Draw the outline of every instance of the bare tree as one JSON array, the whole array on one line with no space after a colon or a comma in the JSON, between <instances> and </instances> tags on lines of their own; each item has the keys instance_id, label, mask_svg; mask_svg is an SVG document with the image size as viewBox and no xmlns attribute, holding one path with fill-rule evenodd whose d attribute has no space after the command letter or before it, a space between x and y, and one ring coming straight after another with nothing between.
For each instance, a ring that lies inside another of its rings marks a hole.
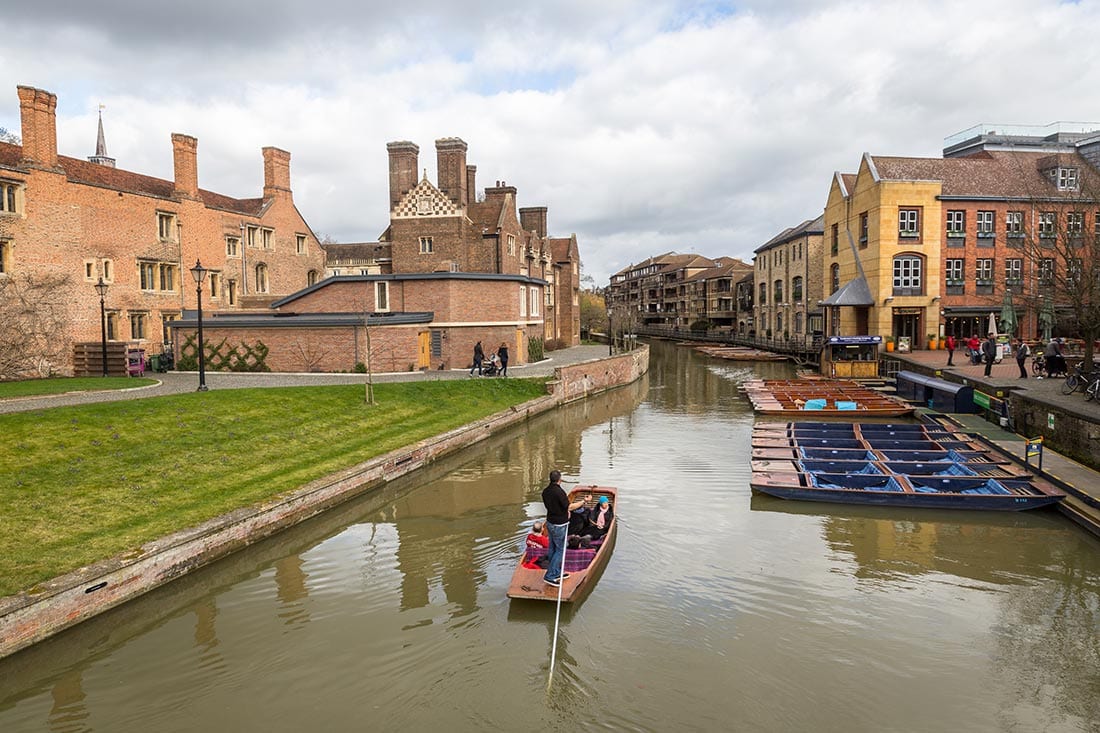
<instances>
[{"instance_id":1,"label":"bare tree","mask_svg":"<svg viewBox=\"0 0 1100 733\"><path fill-rule=\"evenodd\" d=\"M304 342L302 339L295 339L292 345L292 349L297 353L301 360L303 365L304 371L310 372L319 371L322 364L326 356L330 353L329 350L307 338Z\"/></svg>"},{"instance_id":2,"label":"bare tree","mask_svg":"<svg viewBox=\"0 0 1100 733\"><path fill-rule=\"evenodd\" d=\"M20 136L4 127L0 127L0 142L21 145L21 140Z\"/></svg>"},{"instance_id":3,"label":"bare tree","mask_svg":"<svg viewBox=\"0 0 1100 733\"><path fill-rule=\"evenodd\" d=\"M70 288L70 278L64 275L52 274L36 276L15 274L0 280L0 323L5 324L0 331L0 378L47 377L58 373L71 363L71 341L65 336L69 319L65 294Z\"/></svg>"}]
</instances>

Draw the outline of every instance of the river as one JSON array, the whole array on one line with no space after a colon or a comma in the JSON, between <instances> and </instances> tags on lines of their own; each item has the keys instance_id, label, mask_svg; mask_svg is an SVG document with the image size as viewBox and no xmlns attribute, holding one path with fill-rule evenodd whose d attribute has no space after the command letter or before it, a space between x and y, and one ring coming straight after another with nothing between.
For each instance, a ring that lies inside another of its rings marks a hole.
<instances>
[{"instance_id":1,"label":"river","mask_svg":"<svg viewBox=\"0 0 1100 733\"><path fill-rule=\"evenodd\" d=\"M904 511L784 502L750 495L748 454L753 413L736 388L747 377L790 375L787 364L746 365L709 359L682 347L656 343L648 377L640 383L542 417L332 511L0 663L0 731L266 731L421 730L1096 731L1100 706L1100 542L1053 511L1015 514ZM539 493L554 466L569 480L618 486L620 535L606 571L587 600L562 612L555 669L548 689L549 663L555 617L553 604L510 601L504 595L527 526L542 513Z\"/></svg>"}]
</instances>

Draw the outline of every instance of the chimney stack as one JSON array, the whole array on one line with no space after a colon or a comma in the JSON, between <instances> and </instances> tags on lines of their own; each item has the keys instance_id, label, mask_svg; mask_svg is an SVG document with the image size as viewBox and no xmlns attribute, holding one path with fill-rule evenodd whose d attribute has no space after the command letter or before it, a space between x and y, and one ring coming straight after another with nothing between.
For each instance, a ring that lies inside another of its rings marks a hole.
<instances>
[{"instance_id":1,"label":"chimney stack","mask_svg":"<svg viewBox=\"0 0 1100 733\"><path fill-rule=\"evenodd\" d=\"M403 196L418 183L418 158L419 146L406 140L387 143L387 149L389 156L389 176L390 206L391 212Z\"/></svg>"},{"instance_id":2,"label":"chimney stack","mask_svg":"<svg viewBox=\"0 0 1100 733\"><path fill-rule=\"evenodd\" d=\"M476 173L477 167L473 165L466 165L466 187L468 204L473 204L477 202L476 187Z\"/></svg>"},{"instance_id":3,"label":"chimney stack","mask_svg":"<svg viewBox=\"0 0 1100 733\"><path fill-rule=\"evenodd\" d=\"M263 196L265 200L275 198L281 195L291 196L290 177L290 153L271 146L262 148L264 163L264 185Z\"/></svg>"},{"instance_id":4,"label":"chimney stack","mask_svg":"<svg viewBox=\"0 0 1100 733\"><path fill-rule=\"evenodd\" d=\"M183 197L198 199L197 148L197 138L177 133L173 133L171 137L173 148L175 195Z\"/></svg>"},{"instance_id":5,"label":"chimney stack","mask_svg":"<svg viewBox=\"0 0 1100 733\"><path fill-rule=\"evenodd\" d=\"M56 126L56 95L43 90L25 86L18 86L17 90L20 102L23 160L29 164L49 168L56 168L58 164Z\"/></svg>"},{"instance_id":6,"label":"chimney stack","mask_svg":"<svg viewBox=\"0 0 1100 733\"><path fill-rule=\"evenodd\" d=\"M534 231L541 238L546 238L547 234L547 207L525 207L519 209L521 227L526 231Z\"/></svg>"},{"instance_id":7,"label":"chimney stack","mask_svg":"<svg viewBox=\"0 0 1100 733\"><path fill-rule=\"evenodd\" d=\"M467 178L468 172L466 162L467 144L458 137L436 139L438 188L461 208L466 207L468 203L467 194Z\"/></svg>"}]
</instances>

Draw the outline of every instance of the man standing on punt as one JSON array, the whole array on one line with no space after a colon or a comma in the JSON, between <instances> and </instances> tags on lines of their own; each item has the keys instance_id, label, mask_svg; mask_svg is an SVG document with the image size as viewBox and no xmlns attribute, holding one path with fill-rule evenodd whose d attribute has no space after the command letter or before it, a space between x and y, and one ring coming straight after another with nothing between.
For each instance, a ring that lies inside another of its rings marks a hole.
<instances>
[{"instance_id":1,"label":"man standing on punt","mask_svg":"<svg viewBox=\"0 0 1100 733\"><path fill-rule=\"evenodd\" d=\"M560 586L562 580L568 578L569 574L561 572L570 513L575 509L582 507L585 503L583 498L573 503L569 502L568 496L560 484L561 472L555 469L550 472L548 486L542 491L542 499L547 511L546 522L550 539L547 570L544 579L547 584L556 587Z\"/></svg>"}]
</instances>

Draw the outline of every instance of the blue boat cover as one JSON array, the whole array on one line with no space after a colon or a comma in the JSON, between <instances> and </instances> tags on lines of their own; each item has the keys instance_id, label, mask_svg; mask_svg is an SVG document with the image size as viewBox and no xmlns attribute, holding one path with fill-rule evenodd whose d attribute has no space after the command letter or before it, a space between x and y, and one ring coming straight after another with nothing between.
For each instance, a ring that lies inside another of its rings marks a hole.
<instances>
[{"instance_id":1,"label":"blue boat cover","mask_svg":"<svg viewBox=\"0 0 1100 733\"><path fill-rule=\"evenodd\" d=\"M806 410L816 410L825 409L827 404L827 400L820 398L814 398L812 399L806 400L801 409Z\"/></svg>"},{"instance_id":2,"label":"blue boat cover","mask_svg":"<svg viewBox=\"0 0 1100 733\"><path fill-rule=\"evenodd\" d=\"M802 446L798 448L803 459L818 460L855 460L874 461L878 460L874 453L861 448L851 449L841 449L822 447L811 447Z\"/></svg>"},{"instance_id":3,"label":"blue boat cover","mask_svg":"<svg viewBox=\"0 0 1100 733\"><path fill-rule=\"evenodd\" d=\"M860 463L853 461L839 461L806 460L798 462L801 472L818 473L838 473L879 475L886 473L873 462Z\"/></svg>"},{"instance_id":4,"label":"blue boat cover","mask_svg":"<svg viewBox=\"0 0 1100 733\"><path fill-rule=\"evenodd\" d=\"M909 480L914 490L920 493L953 493L989 495L1010 495L1014 493L994 479L956 478L939 478L910 476Z\"/></svg>"},{"instance_id":5,"label":"blue boat cover","mask_svg":"<svg viewBox=\"0 0 1100 733\"><path fill-rule=\"evenodd\" d=\"M852 490L901 492L902 488L894 477L885 475L849 474L824 474L808 473L807 476L811 486L818 488Z\"/></svg>"},{"instance_id":6,"label":"blue boat cover","mask_svg":"<svg viewBox=\"0 0 1100 733\"><path fill-rule=\"evenodd\" d=\"M853 401L845 401L837 400L835 403L837 410L849 411L853 411L857 409L857 403Z\"/></svg>"}]
</instances>

